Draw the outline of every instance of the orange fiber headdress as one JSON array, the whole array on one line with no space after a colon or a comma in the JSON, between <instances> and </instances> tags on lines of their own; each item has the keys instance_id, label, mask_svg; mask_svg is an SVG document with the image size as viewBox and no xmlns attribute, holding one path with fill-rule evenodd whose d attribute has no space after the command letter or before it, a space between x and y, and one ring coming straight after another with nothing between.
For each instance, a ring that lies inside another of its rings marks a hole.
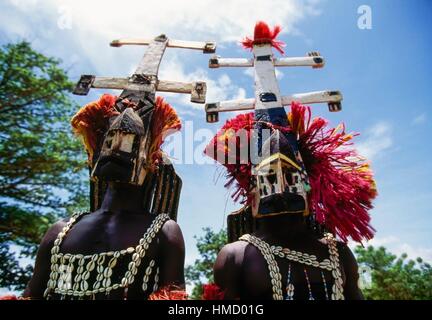
<instances>
[{"instance_id":1,"label":"orange fiber headdress","mask_svg":"<svg viewBox=\"0 0 432 320\"><path fill-rule=\"evenodd\" d=\"M71 120L71 123L74 133L81 137L88 155L90 165L92 165L93 157L95 151L98 147L109 125L109 118L120 113L114 108L117 97L105 93L98 101L91 102L83 107L75 114Z\"/></svg>"},{"instance_id":2,"label":"orange fiber headdress","mask_svg":"<svg viewBox=\"0 0 432 320\"><path fill-rule=\"evenodd\" d=\"M148 160L153 164L157 163L162 157L162 152L160 148L163 143L166 136L172 133L181 129L181 123L179 118L174 108L161 97L156 97L155 107L153 112L151 132L151 140L152 142L149 151L149 155Z\"/></svg>"}]
</instances>

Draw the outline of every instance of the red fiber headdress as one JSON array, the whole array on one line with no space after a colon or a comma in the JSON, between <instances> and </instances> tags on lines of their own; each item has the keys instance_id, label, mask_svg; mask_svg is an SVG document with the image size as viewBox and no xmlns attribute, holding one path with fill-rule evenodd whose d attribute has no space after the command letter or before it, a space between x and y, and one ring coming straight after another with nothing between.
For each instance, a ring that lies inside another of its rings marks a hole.
<instances>
[{"instance_id":1,"label":"red fiber headdress","mask_svg":"<svg viewBox=\"0 0 432 320\"><path fill-rule=\"evenodd\" d=\"M364 158L360 157L352 147L352 139L355 135L346 133L343 125L333 128L327 128L328 121L319 117L311 120L310 108L293 102L288 117L292 130L297 136L300 151L310 182L311 190L308 196L309 207L311 211L315 213L317 221L322 224L330 231L346 242L349 237L358 242L373 238L374 230L370 224L370 217L367 211L372 208L372 200L376 197L377 193L372 171ZM228 183L224 186L228 187L235 183L235 190L232 195L235 201L242 197L242 203L250 204L253 199L251 192L253 185L251 169L252 165L250 161L246 164L230 164L216 158L217 154L208 152L214 150L228 154L229 150L227 146L231 143L236 145L237 153L244 146L240 145L241 139L236 138L235 133L242 129L249 132L248 136L249 140L254 126L254 113L242 114L227 122L207 146L205 153L218 161L227 168ZM237 140L229 142L229 139Z\"/></svg>"},{"instance_id":2,"label":"red fiber headdress","mask_svg":"<svg viewBox=\"0 0 432 320\"><path fill-rule=\"evenodd\" d=\"M299 135L299 147L309 176L311 187L309 198L310 209L315 213L317 222L325 225L327 229L338 236L342 241L346 242L349 235L354 241L360 242L364 239L372 239L375 230L371 226L368 210L372 209L372 200L376 197L377 193L372 171L364 158L358 155L352 145L353 134L346 134L344 124L340 125L335 128L327 128L328 121L319 117L311 120L310 108L293 102L289 119L294 131Z\"/></svg>"},{"instance_id":3,"label":"red fiber headdress","mask_svg":"<svg viewBox=\"0 0 432 320\"><path fill-rule=\"evenodd\" d=\"M227 176L228 180L224 187L230 188L235 182L235 190L232 195L233 199L236 201L242 199L241 203L251 203L253 196L251 193L251 171L252 165L250 159L250 152L248 155L247 163L241 163L240 158L241 154L240 150L249 150L249 145L245 146L241 144L246 142L248 145L250 141L250 136L254 127L255 122L253 113L248 113L246 114L241 114L230 120L228 120L206 147L204 153L218 161L227 168ZM242 132L247 135L246 139L237 139L236 137L239 130L243 130ZM227 161L228 154L235 154L236 158L235 161ZM228 148L233 145L236 147L235 153ZM218 159L218 155L224 155L224 159ZM232 139L236 139L236 143L232 143Z\"/></svg>"},{"instance_id":4,"label":"red fiber headdress","mask_svg":"<svg viewBox=\"0 0 432 320\"><path fill-rule=\"evenodd\" d=\"M225 296L225 291L223 291L220 287L213 283L208 283L210 284L205 284L201 287L203 288L202 300L223 300Z\"/></svg>"},{"instance_id":5,"label":"red fiber headdress","mask_svg":"<svg viewBox=\"0 0 432 320\"><path fill-rule=\"evenodd\" d=\"M276 40L277 35L281 32L281 27L277 24L272 31L268 25L262 21L258 21L255 26L254 33L254 38L245 37L245 39L241 42L244 48L252 49L254 45L261 44L270 44L277 50L282 54L284 54L283 48L285 45L285 43L279 40Z\"/></svg>"},{"instance_id":6,"label":"red fiber headdress","mask_svg":"<svg viewBox=\"0 0 432 320\"><path fill-rule=\"evenodd\" d=\"M168 285L161 288L149 296L148 300L187 300L188 295L187 294L185 290L179 287L172 285Z\"/></svg>"}]
</instances>

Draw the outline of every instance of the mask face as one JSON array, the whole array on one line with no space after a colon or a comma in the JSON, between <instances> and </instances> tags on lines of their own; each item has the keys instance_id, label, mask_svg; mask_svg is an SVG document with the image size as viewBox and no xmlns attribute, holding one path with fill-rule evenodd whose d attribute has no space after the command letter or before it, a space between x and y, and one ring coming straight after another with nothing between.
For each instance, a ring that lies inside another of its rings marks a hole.
<instances>
[{"instance_id":1,"label":"mask face","mask_svg":"<svg viewBox=\"0 0 432 320\"><path fill-rule=\"evenodd\" d=\"M147 171L146 167L149 145L147 127L146 129L141 118L132 108L127 108L118 116L110 119L111 125L105 136L101 150L96 163L92 172L92 178L100 178L107 181L126 183L139 186L143 184Z\"/></svg>"},{"instance_id":2,"label":"mask face","mask_svg":"<svg viewBox=\"0 0 432 320\"><path fill-rule=\"evenodd\" d=\"M277 129L263 145L263 149L266 148L270 149L270 156L262 161L254 168L254 172L256 180L255 195L255 200L252 206L252 212L254 217L262 217L282 214L287 213L307 213L307 193L310 189L306 173L303 168L300 154L298 150L294 150L286 135Z\"/></svg>"}]
</instances>

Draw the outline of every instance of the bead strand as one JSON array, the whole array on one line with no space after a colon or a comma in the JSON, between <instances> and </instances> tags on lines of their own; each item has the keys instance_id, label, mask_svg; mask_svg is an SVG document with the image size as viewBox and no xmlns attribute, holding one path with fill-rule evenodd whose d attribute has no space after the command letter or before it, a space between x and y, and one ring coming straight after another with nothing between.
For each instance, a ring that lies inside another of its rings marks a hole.
<instances>
[{"instance_id":1,"label":"bead strand","mask_svg":"<svg viewBox=\"0 0 432 320\"><path fill-rule=\"evenodd\" d=\"M117 251L112 251L89 255L60 253L60 246L63 239L70 229L75 221L84 213L80 213L73 216L58 235L51 250L51 272L47 287L44 293L44 297L49 298L52 292L59 294L63 300L66 296L83 298L84 296L88 296L94 299L96 294L104 292L107 296L112 291L121 287L127 291L128 286L134 282L134 277L138 272L138 268L150 245L163 225L170 217L165 214L160 214L154 219L136 247L130 247L126 249ZM117 264L118 259L125 255L131 255L131 261L125 274L120 283L112 284L111 277L113 273L113 269ZM150 276L155 265L155 260L151 260L149 265L146 269L144 277L147 283ZM95 270L96 272L96 279L91 288L89 283L90 275ZM157 268L157 272L155 276L155 286L157 286L159 275L159 268ZM72 280L72 275L75 270L75 277ZM108 263L105 268L106 260Z\"/></svg>"}]
</instances>

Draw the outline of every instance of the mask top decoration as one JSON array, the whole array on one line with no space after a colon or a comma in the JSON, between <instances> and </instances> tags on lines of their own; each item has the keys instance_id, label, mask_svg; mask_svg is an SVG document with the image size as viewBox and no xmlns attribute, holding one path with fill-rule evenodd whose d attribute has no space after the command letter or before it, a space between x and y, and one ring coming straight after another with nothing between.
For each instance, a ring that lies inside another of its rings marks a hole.
<instances>
[{"instance_id":1,"label":"mask top decoration","mask_svg":"<svg viewBox=\"0 0 432 320\"><path fill-rule=\"evenodd\" d=\"M322 118L311 119L310 108L295 101L291 102L291 113L286 114L274 72L272 46L282 53L283 43L275 39L280 30L279 26L271 30L264 22L258 22L255 28L254 39L246 38L243 42L244 47L251 49L254 53L255 87L255 104L253 113L241 114L226 123L205 149L205 153L226 167L228 179L225 187L235 186L233 198L251 206L253 215L257 218L280 214L299 213L306 215L312 213L320 224L345 242L349 237L358 242L373 237L374 230L370 225L368 210L372 208L372 201L377 195L372 173L366 160L358 155L352 147L353 134L346 134L343 124L333 129L327 128L327 121ZM243 156L246 150L248 155L247 159Z\"/></svg>"}]
</instances>

